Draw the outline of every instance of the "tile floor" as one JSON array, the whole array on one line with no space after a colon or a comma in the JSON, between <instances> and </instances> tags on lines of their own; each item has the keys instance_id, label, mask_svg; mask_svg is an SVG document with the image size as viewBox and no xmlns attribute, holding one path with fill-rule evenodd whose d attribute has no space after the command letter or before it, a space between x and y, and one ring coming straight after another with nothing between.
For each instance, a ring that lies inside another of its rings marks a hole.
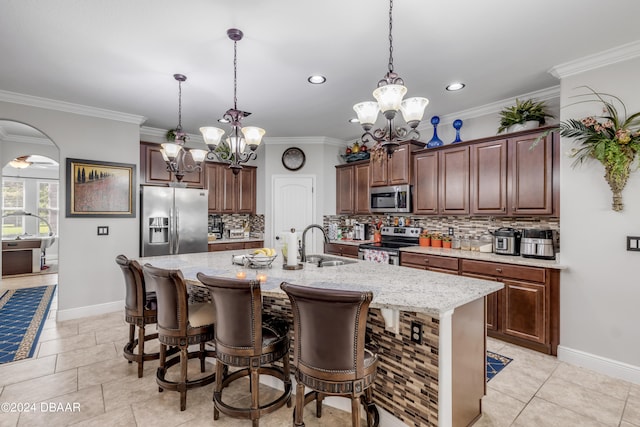
<instances>
[{"instance_id":1,"label":"tile floor","mask_svg":"<svg viewBox=\"0 0 640 427\"><path fill-rule=\"evenodd\" d=\"M34 358L12 363L0 365L0 402L17 402L35 404L37 412L10 413L0 412L0 426L61 426L66 425L89 426L213 426L212 386L188 391L186 412L179 412L179 395L174 392L158 393L154 375L156 361L146 362L144 378L138 379L135 364L129 364L122 358L122 349L129 333L121 312L62 322L55 322L55 300L45 325ZM514 359L509 365L488 383L487 394L483 400L483 417L473 426L603 426L640 427L640 385L635 385L561 362L555 358L489 338L488 349ZM350 426L350 414L325 406L322 419L315 419L310 404L305 413L306 426ZM0 280L0 289L56 283L57 274L48 274ZM261 427L291 426L292 410L285 407L261 419ZM235 420L222 415L215 425L231 427L250 425L248 420ZM79 411L43 410L42 402L51 405L79 404ZM241 383L226 392L230 402L240 399ZM262 397L274 392L266 386Z\"/></svg>"}]
</instances>

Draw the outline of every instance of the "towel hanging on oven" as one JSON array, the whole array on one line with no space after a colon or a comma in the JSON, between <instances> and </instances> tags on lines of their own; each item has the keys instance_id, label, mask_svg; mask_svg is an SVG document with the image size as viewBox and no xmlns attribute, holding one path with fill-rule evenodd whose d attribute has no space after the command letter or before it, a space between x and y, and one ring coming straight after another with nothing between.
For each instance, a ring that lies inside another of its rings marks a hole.
<instances>
[{"instance_id":1,"label":"towel hanging on oven","mask_svg":"<svg viewBox=\"0 0 640 427\"><path fill-rule=\"evenodd\" d=\"M389 253L386 251L368 249L364 249L364 260L376 263L383 264L389 264Z\"/></svg>"}]
</instances>

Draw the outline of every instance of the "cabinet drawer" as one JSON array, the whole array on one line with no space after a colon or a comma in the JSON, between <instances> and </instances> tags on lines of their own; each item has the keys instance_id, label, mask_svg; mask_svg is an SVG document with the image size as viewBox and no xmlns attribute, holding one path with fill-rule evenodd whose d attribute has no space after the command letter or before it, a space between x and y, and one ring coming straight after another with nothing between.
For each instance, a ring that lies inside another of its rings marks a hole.
<instances>
[{"instance_id":1,"label":"cabinet drawer","mask_svg":"<svg viewBox=\"0 0 640 427\"><path fill-rule=\"evenodd\" d=\"M358 245L351 245L332 243L325 243L324 248L325 253L337 255L346 257L357 258L358 256Z\"/></svg>"},{"instance_id":2,"label":"cabinet drawer","mask_svg":"<svg viewBox=\"0 0 640 427\"><path fill-rule=\"evenodd\" d=\"M251 249L260 248L264 247L264 241L255 241L251 242L245 242L244 247L244 249Z\"/></svg>"},{"instance_id":3,"label":"cabinet drawer","mask_svg":"<svg viewBox=\"0 0 640 427\"><path fill-rule=\"evenodd\" d=\"M518 266L514 265L462 259L462 274L467 273L487 275L499 278L507 278L523 280L534 282L545 283L546 278L545 269L536 267Z\"/></svg>"},{"instance_id":4,"label":"cabinet drawer","mask_svg":"<svg viewBox=\"0 0 640 427\"><path fill-rule=\"evenodd\" d=\"M440 256L412 253L401 252L401 265L408 264L414 265L430 269L446 270L449 272L458 272L458 258Z\"/></svg>"}]
</instances>

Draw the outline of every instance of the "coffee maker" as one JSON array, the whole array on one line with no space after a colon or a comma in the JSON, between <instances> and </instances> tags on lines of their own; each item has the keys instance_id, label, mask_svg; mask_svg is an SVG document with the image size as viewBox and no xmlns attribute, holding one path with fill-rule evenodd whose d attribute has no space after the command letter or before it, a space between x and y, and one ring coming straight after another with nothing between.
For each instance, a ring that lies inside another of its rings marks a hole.
<instances>
[{"instance_id":1,"label":"coffee maker","mask_svg":"<svg viewBox=\"0 0 640 427\"><path fill-rule=\"evenodd\" d=\"M208 233L216 236L217 239L222 239L224 230L224 225L221 219L220 215L212 214L208 216Z\"/></svg>"},{"instance_id":2,"label":"coffee maker","mask_svg":"<svg viewBox=\"0 0 640 427\"><path fill-rule=\"evenodd\" d=\"M353 233L354 231L353 239L355 240L368 240L369 232L369 224L364 224L358 223L353 226Z\"/></svg>"}]
</instances>

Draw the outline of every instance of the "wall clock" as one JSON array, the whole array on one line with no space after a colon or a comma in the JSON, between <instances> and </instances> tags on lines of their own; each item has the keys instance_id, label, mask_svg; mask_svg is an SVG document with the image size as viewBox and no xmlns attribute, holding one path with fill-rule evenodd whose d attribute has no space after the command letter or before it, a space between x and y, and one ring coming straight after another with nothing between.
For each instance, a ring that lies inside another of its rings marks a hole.
<instances>
[{"instance_id":1,"label":"wall clock","mask_svg":"<svg viewBox=\"0 0 640 427\"><path fill-rule=\"evenodd\" d=\"M304 165L306 160L304 152L300 149L296 147L290 147L283 152L282 158L282 162L284 167L289 170L294 171L301 169Z\"/></svg>"}]
</instances>

